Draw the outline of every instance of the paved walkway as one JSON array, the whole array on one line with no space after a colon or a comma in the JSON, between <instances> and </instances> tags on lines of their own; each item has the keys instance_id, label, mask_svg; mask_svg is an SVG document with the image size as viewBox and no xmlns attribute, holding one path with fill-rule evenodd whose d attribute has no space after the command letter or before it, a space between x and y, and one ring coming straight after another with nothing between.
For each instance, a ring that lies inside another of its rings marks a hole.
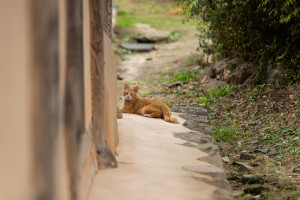
<instances>
[{"instance_id":1,"label":"paved walkway","mask_svg":"<svg viewBox=\"0 0 300 200\"><path fill-rule=\"evenodd\" d=\"M172 136L176 133L191 132L180 124L168 123L160 119L153 119L131 114L123 114L123 118L118 120L118 125L120 141L117 151L120 154L117 156L118 164L118 168L112 169L100 170L96 176L88 199L91 200L118 200L122 199L129 200L140 200L144 199L157 200L206 200L215 199L216 186L206 183L213 179L211 176L201 173L196 173L202 170L207 170L215 168L215 167L205 162L196 159L207 156L208 154L197 149L182 145L187 141ZM182 168L191 168L191 172ZM181 122L184 120L177 117Z\"/></svg>"}]
</instances>

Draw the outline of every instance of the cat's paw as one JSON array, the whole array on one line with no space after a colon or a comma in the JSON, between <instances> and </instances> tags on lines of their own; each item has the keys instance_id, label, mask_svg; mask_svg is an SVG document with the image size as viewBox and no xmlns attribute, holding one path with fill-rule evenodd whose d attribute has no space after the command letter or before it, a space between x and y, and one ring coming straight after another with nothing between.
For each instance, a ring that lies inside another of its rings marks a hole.
<instances>
[{"instance_id":1,"label":"cat's paw","mask_svg":"<svg viewBox=\"0 0 300 200\"><path fill-rule=\"evenodd\" d=\"M153 117L149 114L145 114L142 116L151 118Z\"/></svg>"}]
</instances>

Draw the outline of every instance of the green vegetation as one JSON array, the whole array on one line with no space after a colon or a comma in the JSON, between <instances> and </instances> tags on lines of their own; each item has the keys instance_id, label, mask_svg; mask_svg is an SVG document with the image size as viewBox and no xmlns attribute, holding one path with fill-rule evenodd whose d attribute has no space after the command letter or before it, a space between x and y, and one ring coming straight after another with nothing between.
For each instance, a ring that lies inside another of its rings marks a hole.
<instances>
[{"instance_id":1,"label":"green vegetation","mask_svg":"<svg viewBox=\"0 0 300 200\"><path fill-rule=\"evenodd\" d=\"M180 30L189 26L194 26L197 24L193 21L182 23L181 17L177 15L168 15L164 14L167 10L177 9L176 3L165 2L147 1L142 1L132 2L132 0L123 0L121 1L116 1L116 4L123 10L119 10L117 21L117 25L123 28L130 28L134 27L136 23L141 23L148 24L154 27L164 29L171 29L171 30L175 29ZM178 39L179 35L174 32L172 37Z\"/></svg>"},{"instance_id":2,"label":"green vegetation","mask_svg":"<svg viewBox=\"0 0 300 200\"><path fill-rule=\"evenodd\" d=\"M194 71L184 70L178 73L170 73L170 77L171 77L169 81L171 83L178 81L192 81L196 78L198 74L202 73L203 71L201 68L200 70Z\"/></svg>"},{"instance_id":3,"label":"green vegetation","mask_svg":"<svg viewBox=\"0 0 300 200\"><path fill-rule=\"evenodd\" d=\"M223 86L216 88L212 88L205 91L203 91L203 96L198 98L197 99L197 100L203 103L205 108L210 108L208 109L214 110L214 107L211 106L211 103L214 103L216 100L217 99L224 97L224 96L232 94L235 89L236 89L235 87L227 86Z\"/></svg>"},{"instance_id":4,"label":"green vegetation","mask_svg":"<svg viewBox=\"0 0 300 200\"><path fill-rule=\"evenodd\" d=\"M259 85L253 89L253 90L249 92L249 100L254 100L259 96L257 95L261 95L265 86L265 84L260 84L262 85Z\"/></svg>"},{"instance_id":5,"label":"green vegetation","mask_svg":"<svg viewBox=\"0 0 300 200\"><path fill-rule=\"evenodd\" d=\"M178 21L177 19L173 20L167 16L163 16L157 17L159 16L154 16L150 18L147 16L142 16L132 13L128 12L128 13L120 15L117 19L117 25L123 28L130 28L134 27L136 23L139 23L148 24L154 27L159 28L167 29L171 29L175 27L178 27L178 29L183 26L189 25L193 23L192 22L189 24L182 24L182 21Z\"/></svg>"},{"instance_id":6,"label":"green vegetation","mask_svg":"<svg viewBox=\"0 0 300 200\"><path fill-rule=\"evenodd\" d=\"M215 128L214 126L213 135L214 139L218 142L222 141L225 142L232 143L230 142L235 142L235 141L237 137L238 133L234 127L217 126Z\"/></svg>"},{"instance_id":7,"label":"green vegetation","mask_svg":"<svg viewBox=\"0 0 300 200\"><path fill-rule=\"evenodd\" d=\"M199 37L200 47L209 53L217 53L221 57L243 58L245 60L259 65L260 69L257 72L255 80L258 84L265 81L266 73L268 66L272 65L285 70L280 73L279 82L283 84L290 84L300 80L300 44L300 9L300 1L292 0L273 1L267 0L219 0L215 1L205 0L178 0L179 4L183 7L182 13L186 15L188 19L197 19L199 23ZM204 23L209 28L203 28Z\"/></svg>"},{"instance_id":8,"label":"green vegetation","mask_svg":"<svg viewBox=\"0 0 300 200\"><path fill-rule=\"evenodd\" d=\"M208 89L207 92L208 93L210 97L219 98L223 97L224 96L232 94L233 92L236 88L236 87L231 86L227 85L226 86L222 86L218 88L214 89Z\"/></svg>"},{"instance_id":9,"label":"green vegetation","mask_svg":"<svg viewBox=\"0 0 300 200\"><path fill-rule=\"evenodd\" d=\"M183 36L179 33L175 31L174 30L171 34L170 41L176 41L182 37Z\"/></svg>"}]
</instances>

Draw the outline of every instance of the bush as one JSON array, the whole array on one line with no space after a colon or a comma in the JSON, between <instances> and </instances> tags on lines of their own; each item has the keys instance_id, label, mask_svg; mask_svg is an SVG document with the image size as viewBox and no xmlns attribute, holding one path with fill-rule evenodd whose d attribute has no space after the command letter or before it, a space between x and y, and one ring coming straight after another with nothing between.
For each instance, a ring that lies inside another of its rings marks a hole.
<instances>
[{"instance_id":1,"label":"bush","mask_svg":"<svg viewBox=\"0 0 300 200\"><path fill-rule=\"evenodd\" d=\"M291 73L295 80L300 79L300 9L300 1L292 0L278 0L278 1L264 0L178 0L179 4L183 7L183 12L189 19L193 18L199 20L199 25L201 25L199 37L199 47L203 49L207 53L213 53L218 52L219 56L233 58L237 57L256 64L260 65L259 73L263 76L269 65L274 65L281 66ZM203 29L203 22L208 27Z\"/></svg>"}]
</instances>

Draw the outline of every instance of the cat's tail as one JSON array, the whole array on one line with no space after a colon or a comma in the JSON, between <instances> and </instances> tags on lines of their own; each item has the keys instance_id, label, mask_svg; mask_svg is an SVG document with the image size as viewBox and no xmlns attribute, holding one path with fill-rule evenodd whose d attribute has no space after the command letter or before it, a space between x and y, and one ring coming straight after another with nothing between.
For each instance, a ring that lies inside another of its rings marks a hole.
<instances>
[{"instance_id":1,"label":"cat's tail","mask_svg":"<svg viewBox=\"0 0 300 200\"><path fill-rule=\"evenodd\" d=\"M171 117L171 113L167 112L169 113L165 113L164 116L164 120L171 123L179 124L180 122L175 118L173 118Z\"/></svg>"},{"instance_id":2,"label":"cat's tail","mask_svg":"<svg viewBox=\"0 0 300 200\"><path fill-rule=\"evenodd\" d=\"M181 123L175 118L170 118L170 121L169 122L177 124Z\"/></svg>"}]
</instances>

